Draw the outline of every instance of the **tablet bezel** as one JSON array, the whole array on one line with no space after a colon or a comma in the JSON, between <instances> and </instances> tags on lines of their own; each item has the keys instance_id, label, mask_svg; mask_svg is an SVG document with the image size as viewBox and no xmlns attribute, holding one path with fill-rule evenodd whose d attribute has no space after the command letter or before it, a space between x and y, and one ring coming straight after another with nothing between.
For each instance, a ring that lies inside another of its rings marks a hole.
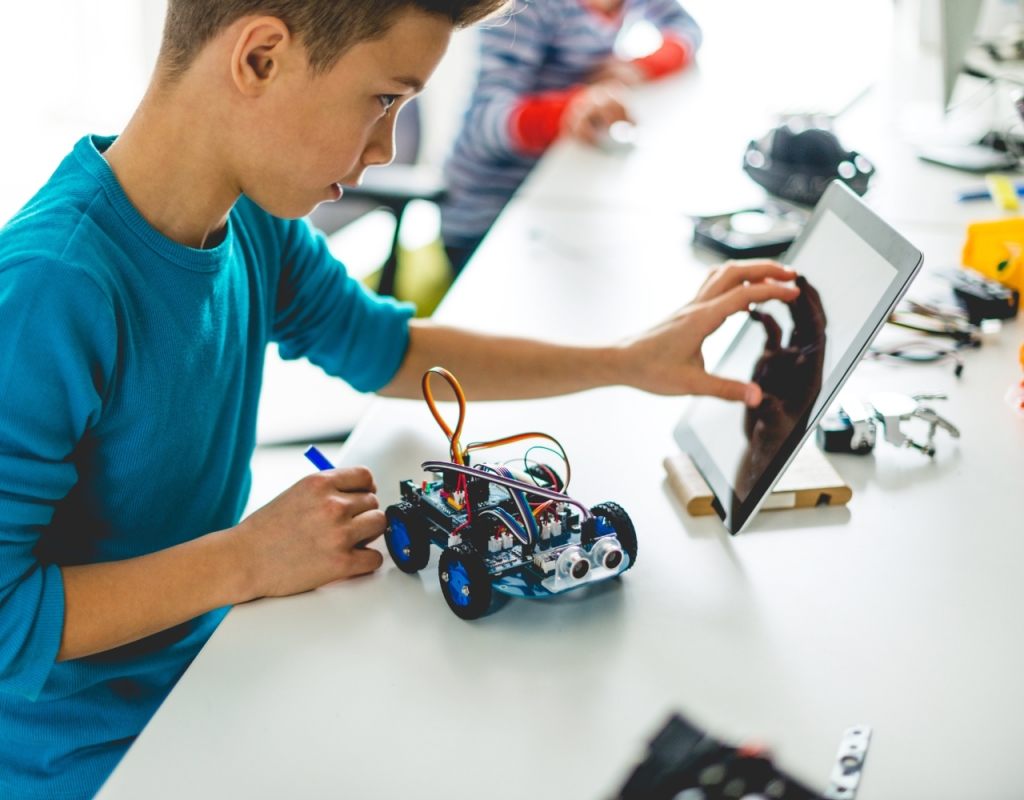
<instances>
[{"instance_id":1,"label":"tablet bezel","mask_svg":"<svg viewBox=\"0 0 1024 800\"><path fill-rule=\"evenodd\" d=\"M823 378L822 388L804 423L796 426L743 502L735 497L732 480L724 475L687 421L701 398L694 398L694 404L676 427L675 438L682 450L688 454L715 495L715 511L731 534L738 534L748 525L802 445L811 434L898 303L923 264L923 254L874 213L844 184L837 180L829 186L801 234L781 260L786 264L791 264L828 210L835 214L897 270L897 274L831 373ZM728 356L753 320L748 318L739 329L720 359L721 364Z\"/></svg>"}]
</instances>

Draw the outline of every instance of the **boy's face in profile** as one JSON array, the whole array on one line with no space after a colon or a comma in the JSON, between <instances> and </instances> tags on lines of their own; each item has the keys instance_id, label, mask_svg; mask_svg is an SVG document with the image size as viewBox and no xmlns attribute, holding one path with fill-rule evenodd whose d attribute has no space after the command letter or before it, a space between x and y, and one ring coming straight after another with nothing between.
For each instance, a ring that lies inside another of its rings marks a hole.
<instances>
[{"instance_id":1,"label":"boy's face in profile","mask_svg":"<svg viewBox=\"0 0 1024 800\"><path fill-rule=\"evenodd\" d=\"M444 17L410 10L401 13L383 38L358 42L347 50L328 72L313 77L308 67L303 50L292 41L292 57L279 59L276 74L246 106L244 122L238 131L238 149L230 156L237 166L243 192L270 213L283 218L298 218L310 212L317 204L341 197L341 185L357 185L367 167L389 163L394 155L394 127L399 107L423 87L444 55L452 32L452 26Z\"/></svg>"}]
</instances>

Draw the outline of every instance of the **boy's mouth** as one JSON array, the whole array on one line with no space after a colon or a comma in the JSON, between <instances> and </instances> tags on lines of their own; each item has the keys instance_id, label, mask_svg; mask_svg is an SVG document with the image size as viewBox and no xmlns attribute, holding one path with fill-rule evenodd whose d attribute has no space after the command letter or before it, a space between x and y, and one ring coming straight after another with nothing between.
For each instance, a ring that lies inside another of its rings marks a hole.
<instances>
[{"instance_id":1,"label":"boy's mouth","mask_svg":"<svg viewBox=\"0 0 1024 800\"><path fill-rule=\"evenodd\" d=\"M340 183L334 183L330 185L331 196L332 194L331 200L336 201L342 197L343 189Z\"/></svg>"}]
</instances>

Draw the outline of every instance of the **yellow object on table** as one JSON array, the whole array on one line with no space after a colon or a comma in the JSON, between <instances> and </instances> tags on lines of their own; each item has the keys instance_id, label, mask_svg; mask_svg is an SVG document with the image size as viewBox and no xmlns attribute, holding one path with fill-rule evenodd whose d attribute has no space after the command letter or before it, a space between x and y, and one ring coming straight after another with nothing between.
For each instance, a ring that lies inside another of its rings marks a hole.
<instances>
[{"instance_id":1,"label":"yellow object on table","mask_svg":"<svg viewBox=\"0 0 1024 800\"><path fill-rule=\"evenodd\" d=\"M1001 209L1009 211L1017 211L1020 207L1019 199L1015 185L1007 176L994 173L986 176L986 182L991 198Z\"/></svg>"},{"instance_id":2,"label":"yellow object on table","mask_svg":"<svg viewBox=\"0 0 1024 800\"><path fill-rule=\"evenodd\" d=\"M987 277L1000 282L1013 289L1024 292L1024 217L1014 217L1006 219L974 223L968 226L967 237L962 256L963 265L974 269Z\"/></svg>"}]
</instances>

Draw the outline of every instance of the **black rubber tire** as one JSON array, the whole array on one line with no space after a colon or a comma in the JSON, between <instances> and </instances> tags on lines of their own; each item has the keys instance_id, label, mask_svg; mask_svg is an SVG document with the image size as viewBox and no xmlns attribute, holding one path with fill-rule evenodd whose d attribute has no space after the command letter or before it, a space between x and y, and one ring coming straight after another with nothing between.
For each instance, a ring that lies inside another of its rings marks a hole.
<instances>
[{"instance_id":1,"label":"black rubber tire","mask_svg":"<svg viewBox=\"0 0 1024 800\"><path fill-rule=\"evenodd\" d=\"M423 520L412 505L404 501L386 508L387 528L384 538L388 550L397 568L409 575L420 571L427 565L430 555L430 540ZM395 539L400 537L396 525L400 525L408 540L408 544L400 549Z\"/></svg>"},{"instance_id":2,"label":"black rubber tire","mask_svg":"<svg viewBox=\"0 0 1024 800\"><path fill-rule=\"evenodd\" d=\"M593 507L590 511L597 517L603 517L615 531L617 537L623 549L629 557L629 563L627 570L633 567L636 563L638 546L636 533L632 521L624 509L616 503L606 502ZM597 537L595 533L596 526L588 525L583 528L580 542L585 546L590 545Z\"/></svg>"},{"instance_id":3,"label":"black rubber tire","mask_svg":"<svg viewBox=\"0 0 1024 800\"><path fill-rule=\"evenodd\" d=\"M439 562L439 580L442 592L449 607L456 615L465 620L472 620L483 616L490 608L493 590L487 568L479 554L470 545L460 544L442 551ZM465 602L457 601L455 595L465 598Z\"/></svg>"}]
</instances>

